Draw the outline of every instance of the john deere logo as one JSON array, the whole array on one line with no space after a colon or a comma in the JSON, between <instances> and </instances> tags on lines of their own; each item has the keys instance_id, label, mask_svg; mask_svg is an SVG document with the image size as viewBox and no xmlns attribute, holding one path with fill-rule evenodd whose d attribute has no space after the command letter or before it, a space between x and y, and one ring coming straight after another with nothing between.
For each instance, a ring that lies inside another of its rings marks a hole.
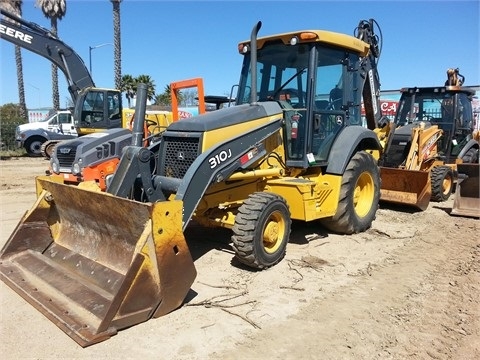
<instances>
[{"instance_id":1,"label":"john deere logo","mask_svg":"<svg viewBox=\"0 0 480 360\"><path fill-rule=\"evenodd\" d=\"M62 148L58 150L60 151L59 152L62 154L69 154L71 150L70 148Z\"/></svg>"}]
</instances>

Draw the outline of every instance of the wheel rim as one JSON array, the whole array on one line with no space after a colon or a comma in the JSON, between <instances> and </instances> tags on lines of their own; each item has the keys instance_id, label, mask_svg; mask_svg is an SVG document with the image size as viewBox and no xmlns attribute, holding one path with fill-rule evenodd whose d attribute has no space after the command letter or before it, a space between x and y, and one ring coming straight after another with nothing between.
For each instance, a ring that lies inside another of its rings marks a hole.
<instances>
[{"instance_id":1,"label":"wheel rim","mask_svg":"<svg viewBox=\"0 0 480 360\"><path fill-rule=\"evenodd\" d=\"M30 144L29 148L31 152L31 153L36 154L41 154L41 148L42 142L38 141L35 141Z\"/></svg>"},{"instance_id":2,"label":"wheel rim","mask_svg":"<svg viewBox=\"0 0 480 360\"><path fill-rule=\"evenodd\" d=\"M52 157L52 156L54 152L55 145L50 145L46 147L45 152L48 157Z\"/></svg>"},{"instance_id":3,"label":"wheel rim","mask_svg":"<svg viewBox=\"0 0 480 360\"><path fill-rule=\"evenodd\" d=\"M359 217L363 217L368 214L371 208L374 197L374 182L372 176L367 172L363 172L359 177L355 187L353 198L353 205L356 213Z\"/></svg>"},{"instance_id":4,"label":"wheel rim","mask_svg":"<svg viewBox=\"0 0 480 360\"><path fill-rule=\"evenodd\" d=\"M271 254L276 252L280 247L284 239L285 235L286 222L284 218L280 212L277 211L271 214L265 226L263 233L263 245L265 252Z\"/></svg>"},{"instance_id":5,"label":"wheel rim","mask_svg":"<svg viewBox=\"0 0 480 360\"><path fill-rule=\"evenodd\" d=\"M448 173L443 180L442 183L442 190L444 195L448 195L449 194L452 187L452 180L451 175L450 177Z\"/></svg>"}]
</instances>

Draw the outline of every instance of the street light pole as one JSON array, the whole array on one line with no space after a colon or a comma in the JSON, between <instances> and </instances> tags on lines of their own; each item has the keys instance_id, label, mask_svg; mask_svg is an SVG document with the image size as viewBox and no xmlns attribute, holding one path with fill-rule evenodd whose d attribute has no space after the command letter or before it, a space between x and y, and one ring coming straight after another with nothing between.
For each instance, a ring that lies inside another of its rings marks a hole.
<instances>
[{"instance_id":1,"label":"street light pole","mask_svg":"<svg viewBox=\"0 0 480 360\"><path fill-rule=\"evenodd\" d=\"M40 95L41 91L40 93L40 88L29 83L26 84L30 86L33 88L37 91L38 99L38 108L42 107L41 106Z\"/></svg>"},{"instance_id":2,"label":"street light pole","mask_svg":"<svg viewBox=\"0 0 480 360\"><path fill-rule=\"evenodd\" d=\"M89 46L89 70L91 77L92 75L92 59L91 54L93 49L95 49L108 45L114 45L111 43L106 43L102 44L94 46Z\"/></svg>"}]
</instances>

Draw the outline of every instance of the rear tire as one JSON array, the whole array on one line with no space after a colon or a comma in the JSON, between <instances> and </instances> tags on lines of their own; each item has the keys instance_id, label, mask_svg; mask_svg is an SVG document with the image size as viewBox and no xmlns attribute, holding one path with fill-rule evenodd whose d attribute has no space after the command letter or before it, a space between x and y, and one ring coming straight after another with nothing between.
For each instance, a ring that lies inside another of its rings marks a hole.
<instances>
[{"instance_id":1,"label":"rear tire","mask_svg":"<svg viewBox=\"0 0 480 360\"><path fill-rule=\"evenodd\" d=\"M452 192L454 184L454 178L453 171L450 167L446 166L437 166L432 169L431 174L431 188L432 192L431 199L437 202L442 202L448 200Z\"/></svg>"},{"instance_id":2,"label":"rear tire","mask_svg":"<svg viewBox=\"0 0 480 360\"><path fill-rule=\"evenodd\" d=\"M338 206L336 214L332 217L319 220L326 229L343 234L350 234L362 232L370 228L372 223L375 218L380 196L380 175L378 166L372 156L364 151L355 154L351 159L343 175Z\"/></svg>"},{"instance_id":3,"label":"rear tire","mask_svg":"<svg viewBox=\"0 0 480 360\"><path fill-rule=\"evenodd\" d=\"M479 163L479 149L477 148L470 148L462 158L463 163Z\"/></svg>"},{"instance_id":4,"label":"rear tire","mask_svg":"<svg viewBox=\"0 0 480 360\"><path fill-rule=\"evenodd\" d=\"M52 156L54 154L56 143L57 145L58 141L54 141L50 140L51 141L46 141L46 142L42 144L41 151L42 156L49 160Z\"/></svg>"},{"instance_id":5,"label":"rear tire","mask_svg":"<svg viewBox=\"0 0 480 360\"><path fill-rule=\"evenodd\" d=\"M29 156L40 156L42 155L41 150L42 145L46 140L46 139L40 136L34 136L26 140L24 146Z\"/></svg>"},{"instance_id":6,"label":"rear tire","mask_svg":"<svg viewBox=\"0 0 480 360\"><path fill-rule=\"evenodd\" d=\"M291 230L291 221L290 212L285 200L280 196L272 193L262 192L251 194L249 197L238 210L233 228L232 242L236 257L240 262L250 267L257 269L264 269L274 265L284 258Z\"/></svg>"}]
</instances>

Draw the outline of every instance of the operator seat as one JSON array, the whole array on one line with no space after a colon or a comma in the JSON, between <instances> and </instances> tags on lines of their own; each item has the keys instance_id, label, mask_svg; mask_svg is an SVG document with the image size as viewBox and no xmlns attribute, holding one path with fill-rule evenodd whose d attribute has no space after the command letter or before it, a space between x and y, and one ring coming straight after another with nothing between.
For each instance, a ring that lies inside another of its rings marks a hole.
<instances>
[{"instance_id":1,"label":"operator seat","mask_svg":"<svg viewBox=\"0 0 480 360\"><path fill-rule=\"evenodd\" d=\"M330 105L332 109L337 110L341 109L341 108L343 101L343 91L336 85L330 92Z\"/></svg>"}]
</instances>

